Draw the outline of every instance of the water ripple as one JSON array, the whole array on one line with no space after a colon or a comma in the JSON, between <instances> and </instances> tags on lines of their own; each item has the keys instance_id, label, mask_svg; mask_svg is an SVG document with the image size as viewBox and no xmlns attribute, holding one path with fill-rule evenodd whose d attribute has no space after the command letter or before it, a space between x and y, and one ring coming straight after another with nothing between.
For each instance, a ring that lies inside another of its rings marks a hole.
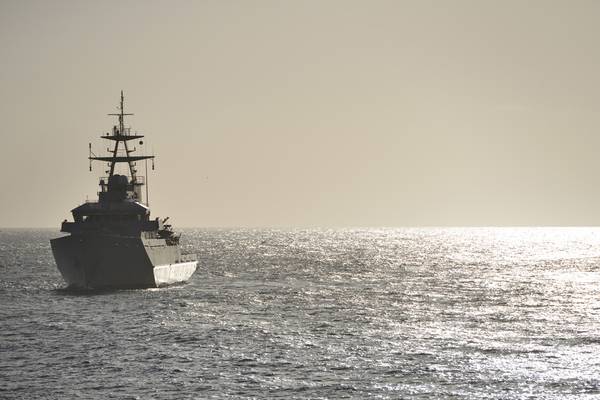
<instances>
[{"instance_id":1,"label":"water ripple","mask_svg":"<svg viewBox=\"0 0 600 400\"><path fill-rule=\"evenodd\" d=\"M201 266L188 285L160 289L90 292L67 292L51 257L48 240L57 234L49 230L0 230L0 323L0 397L5 398L298 398L446 398L517 399L528 398L591 399L600 396L600 363L596 360L600 350L600 229L581 228L482 228L474 229L378 229L268 230L246 229L189 230L184 233L184 247L198 253Z\"/></svg>"}]
</instances>

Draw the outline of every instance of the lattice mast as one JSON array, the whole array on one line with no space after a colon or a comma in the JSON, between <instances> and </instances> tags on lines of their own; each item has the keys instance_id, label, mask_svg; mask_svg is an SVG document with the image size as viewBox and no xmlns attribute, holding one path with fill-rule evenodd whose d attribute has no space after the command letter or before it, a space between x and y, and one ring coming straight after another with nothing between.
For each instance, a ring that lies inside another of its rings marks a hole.
<instances>
[{"instance_id":1,"label":"lattice mast","mask_svg":"<svg viewBox=\"0 0 600 400\"><path fill-rule=\"evenodd\" d=\"M136 151L135 147L131 148L128 144L130 140L141 139L145 136L136 133L132 135L129 128L125 128L124 117L135 115L132 113L125 113L124 108L124 94L121 90L119 113L112 113L107 115L118 117L118 125L113 126L112 132L101 136L102 139L114 141L114 146L112 151L108 148L109 153L113 153L109 156L97 156L91 152L91 144L89 157L90 163L90 172L92 169L92 161L103 161L108 163L110 169L105 172L109 173L107 181L101 180L100 185L108 184L115 173L115 168L117 163L128 163L131 180L130 184L135 187L144 185L143 177L138 180L136 165L137 161L153 159L154 161L155 155L131 155ZM119 153L121 142L123 145L123 152ZM151 168L154 169L154 163ZM140 140L140 144L144 143Z\"/></svg>"}]
</instances>

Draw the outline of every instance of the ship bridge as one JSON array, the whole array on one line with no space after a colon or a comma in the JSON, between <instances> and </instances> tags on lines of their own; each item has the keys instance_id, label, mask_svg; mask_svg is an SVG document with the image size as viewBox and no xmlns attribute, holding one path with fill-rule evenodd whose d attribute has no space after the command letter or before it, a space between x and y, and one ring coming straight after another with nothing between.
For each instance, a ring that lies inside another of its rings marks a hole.
<instances>
[{"instance_id":1,"label":"ship bridge","mask_svg":"<svg viewBox=\"0 0 600 400\"><path fill-rule=\"evenodd\" d=\"M71 211L75 222L98 221L103 221L134 220L141 221L149 219L150 209L146 206L136 201L123 201L114 203L92 202L84 203Z\"/></svg>"}]
</instances>

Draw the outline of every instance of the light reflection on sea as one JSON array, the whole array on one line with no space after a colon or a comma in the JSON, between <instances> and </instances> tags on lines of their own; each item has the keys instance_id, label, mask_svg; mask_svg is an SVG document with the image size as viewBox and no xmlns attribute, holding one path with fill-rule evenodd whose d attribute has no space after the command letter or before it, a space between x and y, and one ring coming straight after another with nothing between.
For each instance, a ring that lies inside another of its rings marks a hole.
<instances>
[{"instance_id":1,"label":"light reflection on sea","mask_svg":"<svg viewBox=\"0 0 600 400\"><path fill-rule=\"evenodd\" d=\"M392 229L268 230L244 229L192 230L184 231L184 249L197 252L202 265L189 284L172 288L94 293L72 293L61 290L64 285L55 267L47 240L57 234L48 230L0 230L0 398L445 398L449 397L518 399L525 398L591 399L600 396L600 228L455 228L451 229Z\"/></svg>"}]
</instances>

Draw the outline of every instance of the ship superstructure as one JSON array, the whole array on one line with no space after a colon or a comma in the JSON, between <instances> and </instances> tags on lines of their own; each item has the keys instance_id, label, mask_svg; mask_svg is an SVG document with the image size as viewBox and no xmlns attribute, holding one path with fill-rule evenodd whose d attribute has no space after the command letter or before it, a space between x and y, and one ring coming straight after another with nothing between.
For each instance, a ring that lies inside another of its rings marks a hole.
<instances>
[{"instance_id":1,"label":"ship superstructure","mask_svg":"<svg viewBox=\"0 0 600 400\"><path fill-rule=\"evenodd\" d=\"M85 203L72 210L73 222L63 221L61 231L70 235L51 240L51 245L58 269L69 286L85 288L132 288L157 287L187 281L197 268L196 256L192 254L182 254L179 244L180 235L175 233L165 219L151 219L148 201L147 178L147 160L154 162L154 155L136 155L135 141L142 145L143 134L131 133L131 129L125 127L124 117L134 114L125 113L123 92L121 92L119 113L109 115L118 117L118 125L114 125L111 131L100 137L111 142L108 156L96 156L89 145L90 172L94 161L107 162L106 177L100 178L98 201ZM146 167L146 177L138 174L137 165L142 160ZM119 164L126 164L126 172L119 174L117 168Z\"/></svg>"}]
</instances>

